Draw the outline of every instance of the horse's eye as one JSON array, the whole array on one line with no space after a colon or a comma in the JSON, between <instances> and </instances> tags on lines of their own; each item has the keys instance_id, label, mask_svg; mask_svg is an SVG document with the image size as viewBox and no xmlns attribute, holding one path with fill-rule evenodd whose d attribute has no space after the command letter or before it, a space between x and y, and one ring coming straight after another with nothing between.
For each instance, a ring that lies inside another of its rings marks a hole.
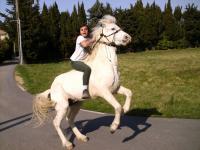
<instances>
[{"instance_id":1,"label":"horse's eye","mask_svg":"<svg viewBox=\"0 0 200 150\"><path fill-rule=\"evenodd\" d=\"M115 30L115 28L111 28L111 30Z\"/></svg>"}]
</instances>

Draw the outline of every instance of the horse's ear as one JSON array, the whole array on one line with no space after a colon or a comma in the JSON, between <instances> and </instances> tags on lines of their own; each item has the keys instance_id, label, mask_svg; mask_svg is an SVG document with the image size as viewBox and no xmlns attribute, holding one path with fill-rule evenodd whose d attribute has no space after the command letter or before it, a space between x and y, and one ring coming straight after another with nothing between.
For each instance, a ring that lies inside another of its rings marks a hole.
<instances>
[{"instance_id":1,"label":"horse's ear","mask_svg":"<svg viewBox=\"0 0 200 150\"><path fill-rule=\"evenodd\" d=\"M98 26L103 27L101 28L105 27L105 24L104 24L100 22L99 24L98 22Z\"/></svg>"},{"instance_id":2,"label":"horse's ear","mask_svg":"<svg viewBox=\"0 0 200 150\"><path fill-rule=\"evenodd\" d=\"M108 15L104 15L106 16L103 16L102 20L101 18L102 22L111 23L116 23L116 18L114 16Z\"/></svg>"}]
</instances>

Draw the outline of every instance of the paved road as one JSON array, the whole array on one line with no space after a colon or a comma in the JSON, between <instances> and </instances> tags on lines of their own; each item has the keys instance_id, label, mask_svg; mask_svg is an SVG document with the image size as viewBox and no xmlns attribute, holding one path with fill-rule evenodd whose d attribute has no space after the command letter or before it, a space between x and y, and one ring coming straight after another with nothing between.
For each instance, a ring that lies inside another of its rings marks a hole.
<instances>
[{"instance_id":1,"label":"paved road","mask_svg":"<svg viewBox=\"0 0 200 150\"><path fill-rule=\"evenodd\" d=\"M109 130L109 126L114 116L107 114L96 114L84 111L80 111L79 115L77 116L76 123L83 133L84 133L91 139L86 143L78 142L65 122L64 120L62 123L62 127L70 140L75 144L75 150L200 150L200 120L180 119L168 119L145 117L130 117L126 116L122 117L122 123L120 129L114 134L110 134ZM63 150L60 140L52 125L51 121L42 127L38 128L33 128L30 120L32 111L31 107L32 96L29 94L20 90L17 86L13 77L15 65L13 64L9 64L0 66L0 150Z\"/></svg>"}]
</instances>

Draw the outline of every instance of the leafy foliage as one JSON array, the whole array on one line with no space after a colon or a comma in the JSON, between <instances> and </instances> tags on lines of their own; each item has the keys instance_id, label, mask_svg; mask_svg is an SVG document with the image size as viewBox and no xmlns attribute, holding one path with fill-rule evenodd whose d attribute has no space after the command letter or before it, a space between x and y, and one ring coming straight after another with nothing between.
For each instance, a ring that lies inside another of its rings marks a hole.
<instances>
[{"instance_id":1,"label":"leafy foliage","mask_svg":"<svg viewBox=\"0 0 200 150\"><path fill-rule=\"evenodd\" d=\"M163 12L158 5L154 2L145 6L141 0L137 0L135 4L130 6L128 9L116 8L114 11L109 3L105 4L98 0L94 4L91 8L87 10L88 14L86 16L86 11L84 7L84 3L78 3L77 7L74 5L72 13L66 11L60 13L56 2L47 9L45 2L42 9L40 12L39 0L37 0L37 4L33 5L32 1L20 0L19 3L19 11L21 23L22 35L22 45L24 56L27 62L28 63L46 61L56 61L61 59L65 59L70 57L74 50L76 37L79 33L79 27L83 24L87 23L91 28L95 26L101 17L106 14L114 15L117 20L117 24L125 31L131 35L133 39L131 43L127 46L119 49L120 53L135 51L139 51L159 49L168 49L192 47L200 47L200 12L194 4L186 6L186 10L183 12L180 6L175 7L173 12L171 5L171 0L167 1ZM0 22L0 27L6 31L9 35L11 43L18 43L17 36L16 19L16 15L15 0L7 0L7 4L12 8L5 11L10 15L7 15L0 13L0 16L5 18L4 22ZM18 44L16 44L16 48L18 49Z\"/></svg>"},{"instance_id":2,"label":"leafy foliage","mask_svg":"<svg viewBox=\"0 0 200 150\"><path fill-rule=\"evenodd\" d=\"M186 8L186 12L185 10L183 17L184 15L184 24L185 34L185 38L189 41L190 45L190 46L195 47L199 47L200 45L200 11L196 9L198 8L196 7L192 4L193 5L188 5Z\"/></svg>"}]
</instances>

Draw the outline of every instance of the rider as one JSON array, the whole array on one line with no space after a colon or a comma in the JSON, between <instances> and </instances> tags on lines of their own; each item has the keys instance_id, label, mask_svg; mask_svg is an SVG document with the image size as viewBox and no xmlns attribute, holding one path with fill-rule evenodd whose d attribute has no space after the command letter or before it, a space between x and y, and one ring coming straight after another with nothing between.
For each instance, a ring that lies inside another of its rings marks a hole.
<instances>
[{"instance_id":1,"label":"rider","mask_svg":"<svg viewBox=\"0 0 200 150\"><path fill-rule=\"evenodd\" d=\"M91 68L86 64L82 61L88 56L89 52L87 50L88 47L92 45L95 41L95 40L88 37L89 33L88 28L89 27L85 24L80 27L80 35L77 37L76 42L76 47L74 52L70 58L72 67L77 70L83 72L83 91L82 98L85 99L89 98L90 96L89 92L88 91L89 77L90 79Z\"/></svg>"}]
</instances>

